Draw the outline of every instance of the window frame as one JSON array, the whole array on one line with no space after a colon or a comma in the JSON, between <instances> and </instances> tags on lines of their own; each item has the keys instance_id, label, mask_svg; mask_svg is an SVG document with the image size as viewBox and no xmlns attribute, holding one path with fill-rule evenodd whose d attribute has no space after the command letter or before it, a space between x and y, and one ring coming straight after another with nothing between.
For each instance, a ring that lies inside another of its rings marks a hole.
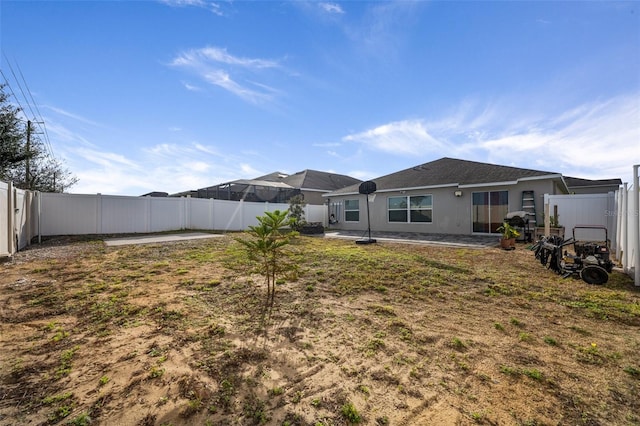
<instances>
[{"instance_id":1,"label":"window frame","mask_svg":"<svg viewBox=\"0 0 640 426\"><path fill-rule=\"evenodd\" d=\"M433 212L434 198L433 194L415 194L413 195L399 195L389 196L387 199L387 222L391 224L399 223L414 224L433 224ZM412 198L416 198L418 197L427 197L430 199L430 203L429 207L412 207ZM430 217L428 221L412 221L412 212L422 212L427 211L431 212ZM391 213L393 212L404 212L404 216L405 220L392 220ZM404 201L399 203L401 207L391 208L391 199L404 199Z\"/></svg>"},{"instance_id":2,"label":"window frame","mask_svg":"<svg viewBox=\"0 0 640 426\"><path fill-rule=\"evenodd\" d=\"M360 222L360 199L345 199L344 202L344 220L345 222L356 223ZM357 209L353 208L349 208L348 204L351 202L355 202L357 205ZM354 215L352 214L357 213L357 220L354 220L348 218L349 214Z\"/></svg>"}]
</instances>

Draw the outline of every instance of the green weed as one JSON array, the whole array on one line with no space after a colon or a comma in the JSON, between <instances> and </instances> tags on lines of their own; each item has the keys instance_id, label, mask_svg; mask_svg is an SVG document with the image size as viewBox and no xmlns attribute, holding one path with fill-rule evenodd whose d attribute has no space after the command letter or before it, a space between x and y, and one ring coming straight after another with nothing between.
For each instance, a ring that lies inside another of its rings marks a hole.
<instances>
[{"instance_id":1,"label":"green weed","mask_svg":"<svg viewBox=\"0 0 640 426\"><path fill-rule=\"evenodd\" d=\"M59 366L56 372L56 377L60 378L60 377L68 375L70 373L72 365L72 360L76 353L80 348L79 346L75 346L74 348L64 351L61 356L61 361Z\"/></svg>"},{"instance_id":2,"label":"green weed","mask_svg":"<svg viewBox=\"0 0 640 426\"><path fill-rule=\"evenodd\" d=\"M45 397L42 401L43 404L48 405L56 403L63 401L72 397L73 395L70 391L65 393L48 397Z\"/></svg>"},{"instance_id":3,"label":"green weed","mask_svg":"<svg viewBox=\"0 0 640 426\"><path fill-rule=\"evenodd\" d=\"M354 405L350 402L343 404L341 411L342 415L348 423L352 424L356 424L362 422L362 418Z\"/></svg>"}]
</instances>

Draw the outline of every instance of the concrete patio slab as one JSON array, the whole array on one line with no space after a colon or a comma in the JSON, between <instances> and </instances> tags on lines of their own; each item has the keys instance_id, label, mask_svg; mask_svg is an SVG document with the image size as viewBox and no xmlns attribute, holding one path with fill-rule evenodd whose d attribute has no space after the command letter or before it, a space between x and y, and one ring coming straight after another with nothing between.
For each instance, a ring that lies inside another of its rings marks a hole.
<instances>
[{"instance_id":1,"label":"concrete patio slab","mask_svg":"<svg viewBox=\"0 0 640 426\"><path fill-rule=\"evenodd\" d=\"M165 234L143 235L131 237L115 238L104 240L105 244L108 246L117 246L137 244L144 244L168 242L182 241L198 239L222 237L222 234L196 233L180 233L178 234Z\"/></svg>"}]
</instances>

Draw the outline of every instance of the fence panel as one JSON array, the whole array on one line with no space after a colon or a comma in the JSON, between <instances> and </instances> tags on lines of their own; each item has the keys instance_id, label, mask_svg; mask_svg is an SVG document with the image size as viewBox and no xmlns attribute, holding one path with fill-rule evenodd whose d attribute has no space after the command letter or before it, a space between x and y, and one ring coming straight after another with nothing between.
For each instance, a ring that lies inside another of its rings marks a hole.
<instances>
[{"instance_id":1,"label":"fence panel","mask_svg":"<svg viewBox=\"0 0 640 426\"><path fill-rule=\"evenodd\" d=\"M105 196L101 198L101 211L97 219L96 217L99 233L111 234L112 233L133 233L148 232L148 214L146 214L147 201L143 197Z\"/></svg>"},{"instance_id":2,"label":"fence panel","mask_svg":"<svg viewBox=\"0 0 640 426\"><path fill-rule=\"evenodd\" d=\"M189 204L189 220L191 229L210 230L215 230L214 221L214 201L216 200L211 199L189 198L185 198Z\"/></svg>"},{"instance_id":3,"label":"fence panel","mask_svg":"<svg viewBox=\"0 0 640 426\"><path fill-rule=\"evenodd\" d=\"M11 236L10 235L9 210L9 185L3 182L0 182L0 257L4 257L12 255L10 247Z\"/></svg>"},{"instance_id":4,"label":"fence panel","mask_svg":"<svg viewBox=\"0 0 640 426\"><path fill-rule=\"evenodd\" d=\"M142 197L145 202L145 209L142 213L148 221L148 231L137 231L140 232L160 232L172 230L190 229L186 222L185 206L187 198L172 198Z\"/></svg>"},{"instance_id":5,"label":"fence panel","mask_svg":"<svg viewBox=\"0 0 640 426\"><path fill-rule=\"evenodd\" d=\"M29 245L32 238L35 233L32 227L31 216L31 208L33 197L33 192L16 189L14 190L15 204L14 208L15 220L14 224L17 235L17 250L20 250Z\"/></svg>"},{"instance_id":6,"label":"fence panel","mask_svg":"<svg viewBox=\"0 0 640 426\"><path fill-rule=\"evenodd\" d=\"M619 259L622 263L623 269L626 273L633 277L636 286L640 286L640 178L639 174L640 164L633 166L633 183L629 188L625 182L624 187L619 191L618 209L617 213L618 223L618 233L620 240L618 244Z\"/></svg>"},{"instance_id":7,"label":"fence panel","mask_svg":"<svg viewBox=\"0 0 640 426\"><path fill-rule=\"evenodd\" d=\"M16 251L21 249L30 244L32 237L35 233L31 213L34 196L32 192L18 189L14 187L11 183L0 182L0 257L5 257L13 255Z\"/></svg>"},{"instance_id":8,"label":"fence panel","mask_svg":"<svg viewBox=\"0 0 640 426\"><path fill-rule=\"evenodd\" d=\"M616 208L615 193L611 192L607 194L583 194L561 195L549 195L550 215L554 215L554 206L557 206L558 218L559 224L565 227L565 236L568 237L572 235L573 228L578 225L592 225L603 226L607 228L608 237L611 242L612 247L615 247L616 231Z\"/></svg>"},{"instance_id":9,"label":"fence panel","mask_svg":"<svg viewBox=\"0 0 640 426\"><path fill-rule=\"evenodd\" d=\"M284 203L261 203L206 199L182 198L138 197L41 193L42 200L40 222L40 235L46 236L57 235L136 233L158 232L174 230L191 229L231 231L240 231L258 223L256 217L264 215L264 211L287 210L289 206ZM308 205L305 209L305 217L308 221L325 222L326 206Z\"/></svg>"},{"instance_id":10,"label":"fence panel","mask_svg":"<svg viewBox=\"0 0 640 426\"><path fill-rule=\"evenodd\" d=\"M40 193L41 198L40 219L40 234L44 236L57 235L78 235L103 233L99 223L99 217L101 213L101 195L83 195L51 193Z\"/></svg>"}]
</instances>

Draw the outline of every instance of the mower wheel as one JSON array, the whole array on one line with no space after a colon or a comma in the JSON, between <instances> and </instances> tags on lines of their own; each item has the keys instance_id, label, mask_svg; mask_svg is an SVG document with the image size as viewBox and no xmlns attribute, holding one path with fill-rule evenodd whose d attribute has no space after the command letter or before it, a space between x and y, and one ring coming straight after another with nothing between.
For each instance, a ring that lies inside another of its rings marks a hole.
<instances>
[{"instance_id":1,"label":"mower wheel","mask_svg":"<svg viewBox=\"0 0 640 426\"><path fill-rule=\"evenodd\" d=\"M605 284L608 280L608 275L607 271L603 268L599 266L595 265L590 265L583 268L580 272L580 276L583 280L589 284Z\"/></svg>"}]
</instances>

